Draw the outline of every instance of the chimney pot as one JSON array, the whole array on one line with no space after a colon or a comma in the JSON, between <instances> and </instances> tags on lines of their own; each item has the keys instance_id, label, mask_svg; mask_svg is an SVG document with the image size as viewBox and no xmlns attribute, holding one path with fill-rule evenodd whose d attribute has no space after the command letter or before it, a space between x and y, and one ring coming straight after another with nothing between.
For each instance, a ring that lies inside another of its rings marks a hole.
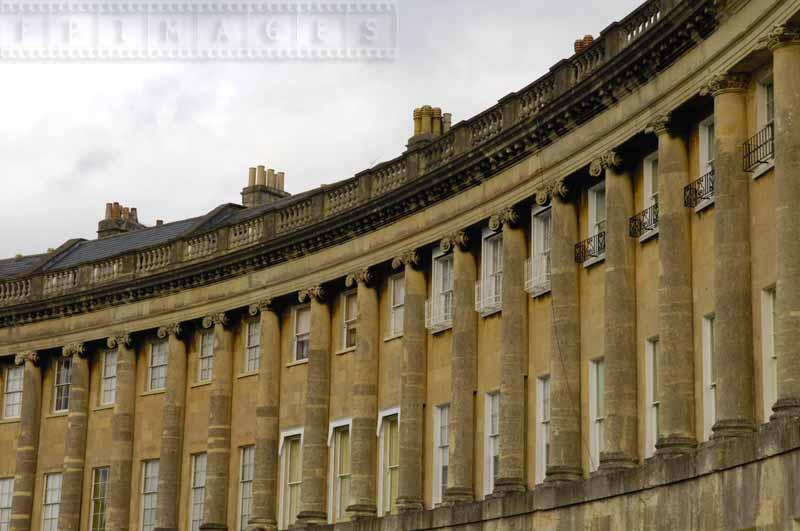
<instances>
[{"instance_id":1,"label":"chimney pot","mask_svg":"<svg viewBox=\"0 0 800 531\"><path fill-rule=\"evenodd\" d=\"M275 170L273 169L268 169L267 172L267 186L272 188L276 188L277 186L276 181Z\"/></svg>"},{"instance_id":2,"label":"chimney pot","mask_svg":"<svg viewBox=\"0 0 800 531\"><path fill-rule=\"evenodd\" d=\"M261 165L260 164L257 168L257 185L266 185L266 177L265 166Z\"/></svg>"},{"instance_id":3,"label":"chimney pot","mask_svg":"<svg viewBox=\"0 0 800 531\"><path fill-rule=\"evenodd\" d=\"M136 207L132 207L130 210L130 214L131 220L137 222L138 224L138 211Z\"/></svg>"},{"instance_id":4,"label":"chimney pot","mask_svg":"<svg viewBox=\"0 0 800 531\"><path fill-rule=\"evenodd\" d=\"M276 176L277 183L275 187L281 191L284 191L284 179L285 175L284 172L278 172Z\"/></svg>"},{"instance_id":5,"label":"chimney pot","mask_svg":"<svg viewBox=\"0 0 800 531\"><path fill-rule=\"evenodd\" d=\"M446 133L451 129L452 116L451 113L445 113L444 112L442 122L443 120L443 132Z\"/></svg>"},{"instance_id":6,"label":"chimney pot","mask_svg":"<svg viewBox=\"0 0 800 531\"><path fill-rule=\"evenodd\" d=\"M582 53L584 44L582 39L579 39L574 42L574 50L576 54Z\"/></svg>"},{"instance_id":7,"label":"chimney pot","mask_svg":"<svg viewBox=\"0 0 800 531\"><path fill-rule=\"evenodd\" d=\"M121 215L121 211L119 202L115 202L113 203L112 212L112 219L119 219Z\"/></svg>"},{"instance_id":8,"label":"chimney pot","mask_svg":"<svg viewBox=\"0 0 800 531\"><path fill-rule=\"evenodd\" d=\"M112 218L112 203L106 203L105 217L106 221Z\"/></svg>"},{"instance_id":9,"label":"chimney pot","mask_svg":"<svg viewBox=\"0 0 800 531\"><path fill-rule=\"evenodd\" d=\"M257 170L255 167L250 167L248 171L248 187L252 187L255 186L256 182Z\"/></svg>"},{"instance_id":10,"label":"chimney pot","mask_svg":"<svg viewBox=\"0 0 800 531\"><path fill-rule=\"evenodd\" d=\"M413 112L414 135L420 134L422 127L422 114L420 108L416 108Z\"/></svg>"}]
</instances>

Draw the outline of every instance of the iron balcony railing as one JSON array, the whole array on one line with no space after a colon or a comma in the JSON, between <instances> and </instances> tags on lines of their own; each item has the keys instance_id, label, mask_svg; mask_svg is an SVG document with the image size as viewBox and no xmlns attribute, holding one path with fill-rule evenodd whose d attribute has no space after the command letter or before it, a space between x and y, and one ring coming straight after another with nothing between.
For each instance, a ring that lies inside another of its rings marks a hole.
<instances>
[{"instance_id":1,"label":"iron balcony railing","mask_svg":"<svg viewBox=\"0 0 800 531\"><path fill-rule=\"evenodd\" d=\"M658 204L656 203L637 214L629 219L629 237L638 238L658 228Z\"/></svg>"},{"instance_id":2,"label":"iron balcony railing","mask_svg":"<svg viewBox=\"0 0 800 531\"><path fill-rule=\"evenodd\" d=\"M583 263L590 259L604 256L606 244L606 233L603 231L580 242L575 245L575 261L578 263Z\"/></svg>"},{"instance_id":3,"label":"iron balcony railing","mask_svg":"<svg viewBox=\"0 0 800 531\"><path fill-rule=\"evenodd\" d=\"M774 157L774 123L770 122L752 137L745 142L743 146L743 163L744 171L750 172L755 170L760 165L770 162Z\"/></svg>"},{"instance_id":4,"label":"iron balcony railing","mask_svg":"<svg viewBox=\"0 0 800 531\"><path fill-rule=\"evenodd\" d=\"M684 205L689 208L694 208L704 202L713 200L714 195L715 172L713 168L700 178L686 186L684 189Z\"/></svg>"}]
</instances>

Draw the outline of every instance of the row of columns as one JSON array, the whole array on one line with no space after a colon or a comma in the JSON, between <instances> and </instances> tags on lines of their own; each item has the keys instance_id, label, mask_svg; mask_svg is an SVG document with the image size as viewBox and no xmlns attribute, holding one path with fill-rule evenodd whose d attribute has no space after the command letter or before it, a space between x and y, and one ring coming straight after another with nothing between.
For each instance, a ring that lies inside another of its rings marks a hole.
<instances>
[{"instance_id":1,"label":"row of columns","mask_svg":"<svg viewBox=\"0 0 800 531\"><path fill-rule=\"evenodd\" d=\"M746 76L730 74L712 77L707 91L714 97L716 137L715 228L714 232L717 384L715 439L734 437L754 430L748 175L742 170L739 149L747 137ZM647 129L657 135L659 159L659 259L658 307L661 387L658 454L688 453L696 446L695 422L691 240L691 211L683 205L683 187L689 183L689 151L686 133L662 115ZM605 342L607 419L599 469L613 472L637 464L637 386L634 242L627 234L628 219L635 213L631 169L617 152L609 152L590 166L592 176L605 175L607 198L605 289ZM776 352L778 359L778 400L774 407L774 418L800 417L800 262L800 181L800 149L794 112L800 104L800 31L782 26L771 33L769 43L774 55L776 227L777 259ZM572 247L578 239L578 205L562 180L552 184L543 199L552 201L551 447L545 480L552 485L582 479L580 388L581 341L578 274ZM527 303L524 291L525 235L515 210L507 209L490 218L490 228L502 231L504 267L500 369L500 453L495 495L525 490L525 377L527 364ZM475 401L477 382L477 317L472 306L478 266L467 233L460 231L445 237L439 245L454 254L454 301L449 470L445 504L473 500ZM404 268L406 285L401 383L399 510L407 511L423 509L423 410L426 393L427 358L424 313L426 282L419 254L415 250L396 258L392 266ZM302 472L300 524L326 523L327 440L330 380L330 310L323 287L317 286L300 292L300 301L312 305ZM276 529L280 384L280 322L274 304L269 299L250 307L251 316L261 313L261 373L258 388L254 493L251 528L268 531ZM362 319L354 359L351 498L348 510L355 519L376 515L376 439L379 329L375 319ZM232 383L232 336L225 313L203 319L203 327L213 329L216 357L209 405L208 462L203 529L226 529L229 484ZM108 347L118 349L117 394L113 415L108 525L112 529L127 530L130 512L136 361L129 334L122 334L108 339ZM65 346L61 355L72 359L59 529L78 530L86 443L89 368L83 344ZM157 335L168 342L168 364L158 484L160 493L179 492L187 375L186 350L180 322L159 329ZM30 531L41 406L41 377L35 352L15 358L24 368L23 412L17 450L11 530ZM365 269L348 277L348 286L356 285L359 315L378 315L378 295L371 270ZM178 496L158 496L156 530L178 530Z\"/></svg>"}]
</instances>

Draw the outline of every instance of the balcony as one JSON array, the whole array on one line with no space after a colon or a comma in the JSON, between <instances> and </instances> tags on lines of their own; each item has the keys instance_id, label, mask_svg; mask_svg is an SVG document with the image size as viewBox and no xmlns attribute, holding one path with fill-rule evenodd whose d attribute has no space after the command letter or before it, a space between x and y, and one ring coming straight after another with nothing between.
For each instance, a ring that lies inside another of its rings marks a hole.
<instances>
[{"instance_id":1,"label":"balcony","mask_svg":"<svg viewBox=\"0 0 800 531\"><path fill-rule=\"evenodd\" d=\"M751 172L758 170L760 166L770 164L774 159L774 123L769 123L743 144L743 165L744 171Z\"/></svg>"},{"instance_id":2,"label":"balcony","mask_svg":"<svg viewBox=\"0 0 800 531\"><path fill-rule=\"evenodd\" d=\"M551 256L549 251L545 251L537 254L526 261L525 271L526 275L525 280L525 290L534 298L550 291L551 285L550 281L551 269Z\"/></svg>"},{"instance_id":3,"label":"balcony","mask_svg":"<svg viewBox=\"0 0 800 531\"><path fill-rule=\"evenodd\" d=\"M658 224L658 216L659 212L657 203L644 210L629 219L629 236L633 238L640 238L657 230Z\"/></svg>"},{"instance_id":4,"label":"balcony","mask_svg":"<svg viewBox=\"0 0 800 531\"><path fill-rule=\"evenodd\" d=\"M426 301L425 308L425 318L426 328L434 334L453 327L453 302L452 291L444 293L441 293Z\"/></svg>"},{"instance_id":5,"label":"balcony","mask_svg":"<svg viewBox=\"0 0 800 531\"><path fill-rule=\"evenodd\" d=\"M477 281L475 288L475 309L483 316L487 316L502 310L502 273L498 273L491 276L484 281Z\"/></svg>"},{"instance_id":6,"label":"balcony","mask_svg":"<svg viewBox=\"0 0 800 531\"><path fill-rule=\"evenodd\" d=\"M580 242L575 245L575 262L586 265L592 265L586 262L594 263L605 257L606 232L602 231L597 234L586 239Z\"/></svg>"},{"instance_id":7,"label":"balcony","mask_svg":"<svg viewBox=\"0 0 800 531\"><path fill-rule=\"evenodd\" d=\"M714 193L715 171L712 169L700 178L686 186L684 189L684 205L689 208L699 209L706 205L714 201Z\"/></svg>"}]
</instances>

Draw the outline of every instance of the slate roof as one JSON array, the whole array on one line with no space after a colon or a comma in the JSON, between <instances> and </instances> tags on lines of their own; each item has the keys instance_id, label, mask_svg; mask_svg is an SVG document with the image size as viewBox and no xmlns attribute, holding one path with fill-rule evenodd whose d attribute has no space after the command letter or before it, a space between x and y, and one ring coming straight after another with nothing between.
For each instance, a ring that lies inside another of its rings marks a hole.
<instances>
[{"instance_id":1,"label":"slate roof","mask_svg":"<svg viewBox=\"0 0 800 531\"><path fill-rule=\"evenodd\" d=\"M23 273L33 267L47 256L47 254L38 254L36 255L30 255L19 258L13 258L0 260L0 279L12 278Z\"/></svg>"}]
</instances>

